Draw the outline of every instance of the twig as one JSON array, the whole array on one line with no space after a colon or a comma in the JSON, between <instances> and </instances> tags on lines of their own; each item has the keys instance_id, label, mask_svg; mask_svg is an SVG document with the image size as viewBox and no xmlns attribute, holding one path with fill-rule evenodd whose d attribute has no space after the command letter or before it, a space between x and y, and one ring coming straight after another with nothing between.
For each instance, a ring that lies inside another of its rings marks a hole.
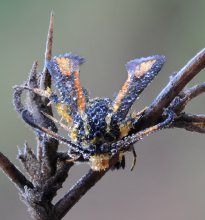
<instances>
[{"instance_id":1,"label":"twig","mask_svg":"<svg viewBox=\"0 0 205 220\"><path fill-rule=\"evenodd\" d=\"M196 85L190 88L185 90L184 92L185 96L188 96L186 97L190 100L196 97L205 92L205 82L202 83L198 85Z\"/></svg>"},{"instance_id":2,"label":"twig","mask_svg":"<svg viewBox=\"0 0 205 220\"><path fill-rule=\"evenodd\" d=\"M177 98L178 100L178 102L176 106L175 104L174 110L176 114L180 114L180 112L182 112L186 106L188 102L189 102L194 98L205 92L205 83L201 83L201 84L193 86L193 87L187 89L182 91L179 96L174 99L170 105L174 105L173 104Z\"/></svg>"},{"instance_id":3,"label":"twig","mask_svg":"<svg viewBox=\"0 0 205 220\"><path fill-rule=\"evenodd\" d=\"M184 128L185 129L189 131L203 133L205 133L205 115L194 115L185 113L183 114L182 114L176 119L172 125L172 127Z\"/></svg>"},{"instance_id":4,"label":"twig","mask_svg":"<svg viewBox=\"0 0 205 220\"><path fill-rule=\"evenodd\" d=\"M36 156L32 150L28 146L26 142L23 150L20 150L19 148L18 158L21 162L26 172L29 176L34 185L39 184L39 181L42 181L41 169L40 164L36 157Z\"/></svg>"},{"instance_id":5,"label":"twig","mask_svg":"<svg viewBox=\"0 0 205 220\"><path fill-rule=\"evenodd\" d=\"M59 189L62 188L62 185L67 178L68 177L68 173L70 169L74 164L75 163L69 162L61 162L57 171L56 170L56 174L47 181L43 186L42 190L44 193L45 198L48 200L49 198L51 201L56 194Z\"/></svg>"},{"instance_id":6,"label":"twig","mask_svg":"<svg viewBox=\"0 0 205 220\"><path fill-rule=\"evenodd\" d=\"M24 192L25 185L26 186L30 188L33 188L33 184L28 180L25 177L10 161L7 157L0 152L0 167L5 174L7 175L20 191Z\"/></svg>"},{"instance_id":7,"label":"twig","mask_svg":"<svg viewBox=\"0 0 205 220\"><path fill-rule=\"evenodd\" d=\"M52 138L48 138L43 135L43 137L39 132L37 135L39 140L38 145L38 159L42 162L41 165L43 173L49 177L55 174L57 157L56 156L58 145L58 141ZM52 111L52 107L48 105L49 100L46 98L38 95L31 91L28 92L27 108L31 114L34 121L38 124L44 127L49 128L53 131L57 133L57 128L55 124L41 113L44 112L52 116L53 115ZM29 76L28 83L27 83L30 88L38 88L42 87L44 89L51 86L51 78L48 72L45 67L43 72L40 76L37 72L35 62ZM50 59L52 55L52 50L53 28L53 13L51 13L50 22L47 39L45 55L45 64L47 59Z\"/></svg>"},{"instance_id":8,"label":"twig","mask_svg":"<svg viewBox=\"0 0 205 220\"><path fill-rule=\"evenodd\" d=\"M56 154L58 147L58 141L52 138L44 139L43 144L42 142L39 146L43 147L42 148L42 154L44 157L42 161L45 168L49 168L49 174L52 175L55 173L56 169L56 165L57 159ZM46 88L51 87L51 77L46 67L46 61L50 59L51 59L52 55L53 33L53 25L54 21L53 12L51 12L49 26L47 38L45 54L44 67L42 75L41 75L39 88L44 89L48 89ZM41 115L42 115L46 122L50 123L46 126L42 124L41 125L47 128L51 127L51 131L57 132L57 128L54 123L50 120L46 119L46 117L41 113L44 112L52 116L53 116L52 107L48 106L49 100L46 98L44 98L42 96L42 100L45 107L44 109L40 108L39 109ZM41 149L38 149L39 152Z\"/></svg>"},{"instance_id":9,"label":"twig","mask_svg":"<svg viewBox=\"0 0 205 220\"><path fill-rule=\"evenodd\" d=\"M55 204L54 208L56 215L59 219L63 218L70 209L79 201L81 197L99 181L109 170L113 165L115 165L119 158L119 155L117 154L115 155L114 155L110 161L110 166L107 170L99 172L98 172L91 170L85 175L70 189L66 195Z\"/></svg>"},{"instance_id":10,"label":"twig","mask_svg":"<svg viewBox=\"0 0 205 220\"><path fill-rule=\"evenodd\" d=\"M53 12L51 12L50 19L49 27L48 32L46 45L45 58L44 63L44 67L42 76L40 84L40 88L42 89L46 89L46 88L51 86L51 78L46 66L46 61L51 59L52 55L53 36L54 22L54 17Z\"/></svg>"}]
</instances>

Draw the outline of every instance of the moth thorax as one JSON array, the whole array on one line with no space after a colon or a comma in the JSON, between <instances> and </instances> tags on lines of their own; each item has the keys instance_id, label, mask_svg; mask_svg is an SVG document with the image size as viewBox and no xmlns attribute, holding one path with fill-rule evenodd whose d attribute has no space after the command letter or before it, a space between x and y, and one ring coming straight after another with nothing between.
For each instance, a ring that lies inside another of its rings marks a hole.
<instances>
[{"instance_id":1,"label":"moth thorax","mask_svg":"<svg viewBox=\"0 0 205 220\"><path fill-rule=\"evenodd\" d=\"M102 171L107 169L108 167L109 169L109 162L110 158L109 154L97 154L95 155L90 157L90 159L89 159L91 163L91 169L94 171Z\"/></svg>"}]
</instances>

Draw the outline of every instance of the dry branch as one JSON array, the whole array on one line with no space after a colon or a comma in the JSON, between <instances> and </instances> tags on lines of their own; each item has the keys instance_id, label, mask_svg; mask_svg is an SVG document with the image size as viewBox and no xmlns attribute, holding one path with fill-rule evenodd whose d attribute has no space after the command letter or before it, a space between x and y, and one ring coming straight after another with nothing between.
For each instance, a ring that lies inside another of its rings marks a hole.
<instances>
[{"instance_id":1,"label":"dry branch","mask_svg":"<svg viewBox=\"0 0 205 220\"><path fill-rule=\"evenodd\" d=\"M5 174L7 175L20 191L24 192L25 187L33 188L33 186L31 182L26 179L24 175L20 172L18 168L16 168L10 160L4 155L0 152L0 167Z\"/></svg>"}]
</instances>

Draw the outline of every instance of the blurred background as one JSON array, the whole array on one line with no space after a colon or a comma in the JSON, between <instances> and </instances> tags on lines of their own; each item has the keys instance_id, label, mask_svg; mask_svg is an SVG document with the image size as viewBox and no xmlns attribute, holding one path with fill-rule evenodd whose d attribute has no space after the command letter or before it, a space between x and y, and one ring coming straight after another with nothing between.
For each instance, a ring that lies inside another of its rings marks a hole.
<instances>
[{"instance_id":1,"label":"blurred background","mask_svg":"<svg viewBox=\"0 0 205 220\"><path fill-rule=\"evenodd\" d=\"M164 54L167 58L167 62L156 79L143 94L137 102L135 109L139 110L148 105L168 81L169 75L178 70L194 55L205 46L205 30L204 26L205 14L205 1L185 0L125 0L66 0L62 1L42 0L31 1L21 0L15 1L7 0L0 0L0 66L1 70L0 89L0 150L6 155L20 168L20 163L16 159L17 145L22 146L25 140L34 148L36 143L32 131L20 119L14 110L12 104L12 85L20 84L25 80L34 60L39 59L39 72L43 66L44 51L50 13L52 9L55 15L54 46L53 55L71 51L85 57L87 61L81 70L81 83L89 90L92 97L112 97L120 88L127 76L124 65L128 61L134 58L156 54ZM205 216L205 168L205 138L204 134L192 133L184 130L174 129L159 132L146 138L137 144L135 149L138 155L136 169L131 173L129 169L132 157L128 153L126 170L116 172L110 172L94 187L86 194L64 219L76 220L81 219L131 219L146 220L171 219L189 220L193 219L202 220ZM30 219L25 205L19 201L19 196L17 191L4 174L0 171L0 220ZM64 185L64 189L59 192L58 199L62 196L76 180L88 170L88 165L80 165L72 169L70 178ZM187 105L187 112L198 113L205 113L205 94ZM203 70L190 84L190 86L205 80L205 73ZM61 150L66 149L62 145Z\"/></svg>"}]
</instances>

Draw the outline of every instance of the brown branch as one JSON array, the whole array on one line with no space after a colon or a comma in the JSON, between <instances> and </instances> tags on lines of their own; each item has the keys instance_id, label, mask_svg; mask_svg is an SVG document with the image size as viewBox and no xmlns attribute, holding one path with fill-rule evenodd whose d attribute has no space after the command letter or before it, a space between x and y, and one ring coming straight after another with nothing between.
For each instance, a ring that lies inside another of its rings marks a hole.
<instances>
[{"instance_id":1,"label":"brown branch","mask_svg":"<svg viewBox=\"0 0 205 220\"><path fill-rule=\"evenodd\" d=\"M69 162L64 161L59 163L58 168L55 175L53 176L43 185L42 190L44 195L46 199L51 201L54 197L59 189L62 188L62 185L67 178L68 177L68 173L70 169L74 164L75 163Z\"/></svg>"},{"instance_id":2,"label":"brown branch","mask_svg":"<svg viewBox=\"0 0 205 220\"><path fill-rule=\"evenodd\" d=\"M185 107L190 100L191 102L191 100L205 92L205 82L202 83L198 85L196 85L183 91L181 96L183 101L182 102L181 104L180 104L182 108L178 111L182 111Z\"/></svg>"},{"instance_id":3,"label":"brown branch","mask_svg":"<svg viewBox=\"0 0 205 220\"><path fill-rule=\"evenodd\" d=\"M26 172L29 176L31 180L34 185L38 184L43 181L42 178L43 176L41 172L41 162L40 164L36 157L36 156L32 150L32 149L28 147L27 143L25 143L23 150L19 149L18 154L18 159L21 161L22 165Z\"/></svg>"},{"instance_id":4,"label":"brown branch","mask_svg":"<svg viewBox=\"0 0 205 220\"><path fill-rule=\"evenodd\" d=\"M33 120L40 125L44 126L44 127L48 128L50 127L53 131L57 132L57 128L53 122L42 114L41 111L46 112L51 115L52 115L52 111L51 106L47 106L48 101L42 99L42 97L35 93L31 91L28 92L26 105L22 104L21 100L21 96L25 85L21 86L23 87L17 87L19 86L14 87L13 103L18 113L22 116L22 113L25 111L29 112ZM56 162L57 160L56 153L58 145L58 141L52 138L48 138L37 133L37 134L39 141L39 146L41 146L41 150L40 148L38 149L39 155L44 155L43 158L39 158L42 163L42 168L45 175L47 173L48 176L52 175L55 171L56 167ZM29 74L29 77L27 82L28 86L32 88L38 86L38 79L37 66L37 62L34 62L34 63L31 70Z\"/></svg>"},{"instance_id":5,"label":"brown branch","mask_svg":"<svg viewBox=\"0 0 205 220\"><path fill-rule=\"evenodd\" d=\"M185 96L188 96L186 97L190 100L196 97L205 92L205 82L202 83L198 85L196 85L190 88L185 90L184 92Z\"/></svg>"},{"instance_id":6,"label":"brown branch","mask_svg":"<svg viewBox=\"0 0 205 220\"><path fill-rule=\"evenodd\" d=\"M38 143L38 150L37 148L38 153L39 161L41 161L42 172L43 172L45 176L49 177L55 174L56 169L56 165L57 159L56 154L58 146L58 141L52 138L48 138L38 133L37 134L39 140ZM53 115L51 106L48 106L49 101L48 99L37 94L31 91L28 91L27 109L28 109L32 116L34 121L38 124L44 127L49 128L53 131L57 133L57 128L53 122L42 114L42 111L52 116ZM40 88L45 89L51 86L51 78L45 66L42 75L38 73L37 74L35 62L31 71L30 70L29 78L27 83L30 88ZM46 66L46 60L50 59L52 55L53 28L53 13L51 13L50 22L47 39L45 54L45 64Z\"/></svg>"},{"instance_id":7,"label":"brown branch","mask_svg":"<svg viewBox=\"0 0 205 220\"><path fill-rule=\"evenodd\" d=\"M45 56L44 65L43 73L41 79L40 84L40 88L42 89L46 89L46 88L51 86L51 77L46 66L46 61L51 59L52 57L52 53L53 37L54 23L54 19L53 12L51 12L50 19L49 27L48 32L46 44Z\"/></svg>"},{"instance_id":8,"label":"brown branch","mask_svg":"<svg viewBox=\"0 0 205 220\"><path fill-rule=\"evenodd\" d=\"M38 155L44 155L42 162L44 168L48 168L49 174L52 175L55 173L56 169L57 158L56 155L58 147L58 143L59 142L52 138L44 139L43 142L39 143L39 147L40 147L38 150L40 154ZM46 89L51 86L51 77L46 67L46 61L51 59L52 55L53 34L53 27L54 21L53 12L51 12L49 26L47 38L45 54L44 67L43 72L40 79L40 83L38 87L41 89ZM51 127L51 131L57 132L57 128L54 123L43 115L42 112L44 112L52 116L53 116L52 108L50 104L50 106L48 106L49 100L48 98L41 97L43 103L45 107L44 109L39 107L39 114L42 115L45 120L45 121L49 123L48 126L41 124L41 126L43 126L47 128ZM39 151L42 150L42 153Z\"/></svg>"},{"instance_id":9,"label":"brown branch","mask_svg":"<svg viewBox=\"0 0 205 220\"><path fill-rule=\"evenodd\" d=\"M182 92L181 92L179 96L175 98L171 104L172 106L173 104L174 103L176 99L178 99L178 103L177 104L174 108L174 110L177 115L181 113L179 112L182 112L188 103L189 102L194 98L205 92L205 82L203 83L202 83L198 85L196 85L190 88L185 90Z\"/></svg>"},{"instance_id":10,"label":"brown branch","mask_svg":"<svg viewBox=\"0 0 205 220\"><path fill-rule=\"evenodd\" d=\"M174 127L183 128L189 131L201 133L205 133L205 115L198 115L185 113L181 113L184 109L188 103L190 101L194 98L205 92L205 82L198 85L196 85L183 91L180 95L180 97L176 97L171 104L172 105L175 101L177 98L178 102L176 106L174 106L174 110L175 112L178 116L174 121L171 127Z\"/></svg>"},{"instance_id":11,"label":"brown branch","mask_svg":"<svg viewBox=\"0 0 205 220\"><path fill-rule=\"evenodd\" d=\"M112 166L116 164L119 159L119 155L117 154L111 158L109 168L104 171L98 172L90 169L89 172L80 179L79 180L68 192L65 196L56 203L54 207L54 211L56 215L59 219L63 218L66 214L85 194L90 189L105 175Z\"/></svg>"},{"instance_id":12,"label":"brown branch","mask_svg":"<svg viewBox=\"0 0 205 220\"><path fill-rule=\"evenodd\" d=\"M30 187L28 188L33 188L33 187L32 183L28 180L26 178L10 161L7 157L0 152L0 167L2 170L11 180L21 192L24 192L25 186Z\"/></svg>"},{"instance_id":13,"label":"brown branch","mask_svg":"<svg viewBox=\"0 0 205 220\"><path fill-rule=\"evenodd\" d=\"M55 210L56 214L59 218L59 219L63 218L66 214L81 198L87 191L91 188L104 176L107 171L97 172L90 170L87 174L80 179L69 191L55 206Z\"/></svg>"},{"instance_id":14,"label":"brown branch","mask_svg":"<svg viewBox=\"0 0 205 220\"><path fill-rule=\"evenodd\" d=\"M195 115L191 114L183 113L176 119L172 125L172 127L184 128L185 129L189 131L201 133L205 133L205 115Z\"/></svg>"},{"instance_id":15,"label":"brown branch","mask_svg":"<svg viewBox=\"0 0 205 220\"><path fill-rule=\"evenodd\" d=\"M150 124L153 124L158 120L162 113L164 108L166 108L177 95L181 92L188 82L200 72L205 66L205 49L203 49L193 57L174 77L172 77L170 81L155 99L147 109L144 114L144 115L139 121L136 125L136 129L134 130L139 130L145 127L150 126Z\"/></svg>"},{"instance_id":16,"label":"brown branch","mask_svg":"<svg viewBox=\"0 0 205 220\"><path fill-rule=\"evenodd\" d=\"M192 121L194 123L201 123L205 124L205 115L201 114L196 115L188 114L184 114L181 116L184 120L188 121Z\"/></svg>"}]
</instances>

